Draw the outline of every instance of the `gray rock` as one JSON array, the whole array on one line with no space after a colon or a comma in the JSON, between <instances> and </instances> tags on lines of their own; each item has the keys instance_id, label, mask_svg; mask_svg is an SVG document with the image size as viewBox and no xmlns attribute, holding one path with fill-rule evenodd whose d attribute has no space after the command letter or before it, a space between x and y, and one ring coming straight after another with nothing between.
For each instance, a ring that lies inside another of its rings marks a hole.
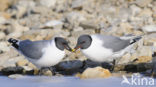
<instances>
[{"instance_id":1,"label":"gray rock","mask_svg":"<svg viewBox=\"0 0 156 87\"><path fill-rule=\"evenodd\" d=\"M39 0L39 3L44 6L47 7L54 7L56 4L57 0L45 0L47 1L43 0Z\"/></svg>"},{"instance_id":2,"label":"gray rock","mask_svg":"<svg viewBox=\"0 0 156 87\"><path fill-rule=\"evenodd\" d=\"M24 76L20 74L14 74L7 76L12 79L22 78Z\"/></svg>"},{"instance_id":3,"label":"gray rock","mask_svg":"<svg viewBox=\"0 0 156 87\"><path fill-rule=\"evenodd\" d=\"M55 66L57 72L58 72L64 75L72 75L73 74L81 71L81 67L83 67L83 62L79 60L74 60L70 61L65 61L61 62Z\"/></svg>"},{"instance_id":4,"label":"gray rock","mask_svg":"<svg viewBox=\"0 0 156 87\"><path fill-rule=\"evenodd\" d=\"M146 25L142 27L142 29L143 31L148 33L155 32L156 32L156 25Z\"/></svg>"},{"instance_id":5,"label":"gray rock","mask_svg":"<svg viewBox=\"0 0 156 87\"><path fill-rule=\"evenodd\" d=\"M83 27L85 29L98 29L99 28L98 24L95 23L90 21L84 21L80 22L79 26Z\"/></svg>"},{"instance_id":6,"label":"gray rock","mask_svg":"<svg viewBox=\"0 0 156 87\"><path fill-rule=\"evenodd\" d=\"M1 71L2 74L5 75L18 74L22 74L24 69L21 67L6 67L8 68L3 68Z\"/></svg>"},{"instance_id":7,"label":"gray rock","mask_svg":"<svg viewBox=\"0 0 156 87\"><path fill-rule=\"evenodd\" d=\"M0 40L5 39L6 36L4 32L0 32Z\"/></svg>"},{"instance_id":8,"label":"gray rock","mask_svg":"<svg viewBox=\"0 0 156 87\"><path fill-rule=\"evenodd\" d=\"M6 23L6 19L2 16L0 16L0 25Z\"/></svg>"},{"instance_id":9,"label":"gray rock","mask_svg":"<svg viewBox=\"0 0 156 87\"><path fill-rule=\"evenodd\" d=\"M83 5L83 1L85 0L73 0L71 6L71 8L78 9L82 9Z\"/></svg>"},{"instance_id":10,"label":"gray rock","mask_svg":"<svg viewBox=\"0 0 156 87\"><path fill-rule=\"evenodd\" d=\"M138 6L143 7L144 7L151 3L153 1L151 0L136 0L135 2Z\"/></svg>"},{"instance_id":11,"label":"gray rock","mask_svg":"<svg viewBox=\"0 0 156 87\"><path fill-rule=\"evenodd\" d=\"M43 26L43 27L47 27L55 29L62 29L63 23L62 21L58 20L53 20L46 22Z\"/></svg>"},{"instance_id":12,"label":"gray rock","mask_svg":"<svg viewBox=\"0 0 156 87\"><path fill-rule=\"evenodd\" d=\"M1 41L0 44L0 51L2 52L6 52L10 51L10 47L9 49L8 44L6 41Z\"/></svg>"}]
</instances>

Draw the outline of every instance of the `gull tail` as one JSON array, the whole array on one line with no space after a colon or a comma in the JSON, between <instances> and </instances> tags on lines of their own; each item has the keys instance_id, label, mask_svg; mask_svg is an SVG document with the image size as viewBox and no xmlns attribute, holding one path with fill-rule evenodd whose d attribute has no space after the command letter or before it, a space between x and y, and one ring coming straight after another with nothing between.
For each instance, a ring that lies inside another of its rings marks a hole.
<instances>
[{"instance_id":1,"label":"gull tail","mask_svg":"<svg viewBox=\"0 0 156 87\"><path fill-rule=\"evenodd\" d=\"M130 41L130 44L132 44L138 41L142 38L142 36L138 36L134 38Z\"/></svg>"},{"instance_id":2,"label":"gull tail","mask_svg":"<svg viewBox=\"0 0 156 87\"><path fill-rule=\"evenodd\" d=\"M10 43L11 43L14 48L18 49L19 47L19 40L18 40L11 38L7 41Z\"/></svg>"}]
</instances>

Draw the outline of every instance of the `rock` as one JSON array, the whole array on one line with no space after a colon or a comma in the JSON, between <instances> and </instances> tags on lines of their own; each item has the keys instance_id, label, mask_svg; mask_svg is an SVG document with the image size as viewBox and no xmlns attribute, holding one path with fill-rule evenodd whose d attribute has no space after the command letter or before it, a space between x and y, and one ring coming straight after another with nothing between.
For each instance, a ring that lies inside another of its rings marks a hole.
<instances>
[{"instance_id":1,"label":"rock","mask_svg":"<svg viewBox=\"0 0 156 87\"><path fill-rule=\"evenodd\" d=\"M131 72L145 72L147 70L152 69L153 64L151 63L140 63L138 64L131 64L125 65L124 70L124 71Z\"/></svg>"},{"instance_id":2,"label":"rock","mask_svg":"<svg viewBox=\"0 0 156 87\"><path fill-rule=\"evenodd\" d=\"M80 72L82 67L83 67L83 62L79 60L73 60L69 61L65 61L58 63L60 64L55 65L56 71L64 75L71 75L75 73Z\"/></svg>"},{"instance_id":3,"label":"rock","mask_svg":"<svg viewBox=\"0 0 156 87\"><path fill-rule=\"evenodd\" d=\"M23 75L19 74L14 74L7 76L12 79L15 79L23 77Z\"/></svg>"},{"instance_id":4,"label":"rock","mask_svg":"<svg viewBox=\"0 0 156 87\"><path fill-rule=\"evenodd\" d=\"M6 36L4 32L0 32L0 40L5 39Z\"/></svg>"},{"instance_id":5,"label":"rock","mask_svg":"<svg viewBox=\"0 0 156 87\"><path fill-rule=\"evenodd\" d=\"M4 17L6 19L10 19L11 18L11 14L7 12L0 12L0 16Z\"/></svg>"},{"instance_id":6,"label":"rock","mask_svg":"<svg viewBox=\"0 0 156 87\"><path fill-rule=\"evenodd\" d=\"M21 25L16 21L15 21L11 23L11 28L8 29L9 36L8 34L7 39L12 38L16 38L20 37L23 33L24 32L29 30L29 28Z\"/></svg>"},{"instance_id":7,"label":"rock","mask_svg":"<svg viewBox=\"0 0 156 87\"><path fill-rule=\"evenodd\" d=\"M16 66L16 62L23 59L23 56L19 56L11 58L10 58L4 62L2 66L5 67L15 67Z\"/></svg>"},{"instance_id":8,"label":"rock","mask_svg":"<svg viewBox=\"0 0 156 87\"><path fill-rule=\"evenodd\" d=\"M155 32L156 32L156 25L146 25L142 27L142 29L143 31L148 33Z\"/></svg>"},{"instance_id":9,"label":"rock","mask_svg":"<svg viewBox=\"0 0 156 87\"><path fill-rule=\"evenodd\" d=\"M0 44L0 51L2 52L6 52L10 51L10 47L9 49L8 44L6 41L1 41Z\"/></svg>"},{"instance_id":10,"label":"rock","mask_svg":"<svg viewBox=\"0 0 156 87\"><path fill-rule=\"evenodd\" d=\"M151 61L152 59L152 57L150 56L140 56L140 58L139 56L135 62L136 63L147 63Z\"/></svg>"},{"instance_id":11,"label":"rock","mask_svg":"<svg viewBox=\"0 0 156 87\"><path fill-rule=\"evenodd\" d=\"M12 29L13 31L11 32L24 32L30 30L29 27L27 27L20 25L17 21L13 21L15 22L12 22Z\"/></svg>"},{"instance_id":12,"label":"rock","mask_svg":"<svg viewBox=\"0 0 156 87\"><path fill-rule=\"evenodd\" d=\"M79 26L83 27L85 29L98 29L99 28L98 24L91 22L87 21L84 21L80 22Z\"/></svg>"},{"instance_id":13,"label":"rock","mask_svg":"<svg viewBox=\"0 0 156 87\"><path fill-rule=\"evenodd\" d=\"M25 32L24 33L20 38L22 40L29 39L34 41L37 40L47 40L52 39L52 37L56 34L57 36L57 32L58 32L60 31L56 31L49 29L44 30L42 29L35 29L37 30L32 30Z\"/></svg>"},{"instance_id":14,"label":"rock","mask_svg":"<svg viewBox=\"0 0 156 87\"><path fill-rule=\"evenodd\" d=\"M92 68L99 66L100 66L106 69L112 70L113 66L112 64L105 62L102 63L96 62L90 60L86 60L85 59L83 68L86 69L89 67Z\"/></svg>"},{"instance_id":15,"label":"rock","mask_svg":"<svg viewBox=\"0 0 156 87\"><path fill-rule=\"evenodd\" d=\"M0 16L0 25L3 24L7 23L6 22L6 19L2 16Z\"/></svg>"},{"instance_id":16,"label":"rock","mask_svg":"<svg viewBox=\"0 0 156 87\"><path fill-rule=\"evenodd\" d=\"M33 68L28 66L20 66L25 69L23 70L25 71L29 71L33 70Z\"/></svg>"},{"instance_id":17,"label":"rock","mask_svg":"<svg viewBox=\"0 0 156 87\"><path fill-rule=\"evenodd\" d=\"M44 70L40 70L39 74L41 75L48 76L52 76L53 75L52 71L51 71L48 69L42 69Z\"/></svg>"},{"instance_id":18,"label":"rock","mask_svg":"<svg viewBox=\"0 0 156 87\"><path fill-rule=\"evenodd\" d=\"M144 9L137 15L140 17L151 17L153 12L152 11L151 9ZM145 20L147 20L146 18Z\"/></svg>"},{"instance_id":19,"label":"rock","mask_svg":"<svg viewBox=\"0 0 156 87\"><path fill-rule=\"evenodd\" d=\"M54 7L56 4L57 0L46 0L48 1L43 0L39 0L39 3L44 6L47 7Z\"/></svg>"},{"instance_id":20,"label":"rock","mask_svg":"<svg viewBox=\"0 0 156 87\"><path fill-rule=\"evenodd\" d=\"M47 27L55 29L62 29L63 25L63 22L62 22L58 20L51 20L53 21L49 21L45 23L43 27Z\"/></svg>"},{"instance_id":21,"label":"rock","mask_svg":"<svg viewBox=\"0 0 156 87\"><path fill-rule=\"evenodd\" d=\"M101 67L97 67L93 68L88 68L80 75L78 76L82 79L86 79L95 78L107 78L111 76L111 75L110 71Z\"/></svg>"},{"instance_id":22,"label":"rock","mask_svg":"<svg viewBox=\"0 0 156 87\"><path fill-rule=\"evenodd\" d=\"M81 35L86 34L95 34L95 33L94 29L88 29L84 30L82 31L84 32L80 31L74 31L70 34L72 34L72 36L77 38Z\"/></svg>"},{"instance_id":23,"label":"rock","mask_svg":"<svg viewBox=\"0 0 156 87\"><path fill-rule=\"evenodd\" d=\"M132 11L132 15L134 16L138 15L141 11L142 9L139 7L135 5L131 5L130 8Z\"/></svg>"},{"instance_id":24,"label":"rock","mask_svg":"<svg viewBox=\"0 0 156 87\"><path fill-rule=\"evenodd\" d=\"M86 19L83 13L77 12L71 12L65 15L65 17L66 21L70 23L68 24L72 24L69 26L73 25L71 26L75 25L73 26L78 26L81 21L85 21Z\"/></svg>"},{"instance_id":25,"label":"rock","mask_svg":"<svg viewBox=\"0 0 156 87\"><path fill-rule=\"evenodd\" d=\"M116 63L119 64L126 64L130 62L131 62L131 57L130 53L128 53L124 55L119 59L120 60Z\"/></svg>"},{"instance_id":26,"label":"rock","mask_svg":"<svg viewBox=\"0 0 156 87\"><path fill-rule=\"evenodd\" d=\"M143 7L145 7L153 1L151 0L136 0L135 2L138 6Z\"/></svg>"},{"instance_id":27,"label":"rock","mask_svg":"<svg viewBox=\"0 0 156 87\"><path fill-rule=\"evenodd\" d=\"M22 67L27 71L29 71L33 69L37 69L37 67L26 59L22 59L16 62L16 66Z\"/></svg>"},{"instance_id":28,"label":"rock","mask_svg":"<svg viewBox=\"0 0 156 87\"><path fill-rule=\"evenodd\" d=\"M0 0L0 11L5 11L9 6L9 0Z\"/></svg>"},{"instance_id":29,"label":"rock","mask_svg":"<svg viewBox=\"0 0 156 87\"><path fill-rule=\"evenodd\" d=\"M29 61L28 63L28 60L24 59L22 60L20 60L16 62L16 66L24 66L28 65Z\"/></svg>"},{"instance_id":30,"label":"rock","mask_svg":"<svg viewBox=\"0 0 156 87\"><path fill-rule=\"evenodd\" d=\"M1 71L2 74L5 75L18 74L22 74L24 69L21 67L6 67L8 68L3 68Z\"/></svg>"},{"instance_id":31,"label":"rock","mask_svg":"<svg viewBox=\"0 0 156 87\"><path fill-rule=\"evenodd\" d=\"M83 0L73 0L71 6L71 8L76 9L82 9L83 5Z\"/></svg>"},{"instance_id":32,"label":"rock","mask_svg":"<svg viewBox=\"0 0 156 87\"><path fill-rule=\"evenodd\" d=\"M18 18L23 17L24 13L25 15L26 13L27 8L23 6L19 6L18 5L17 10L18 8L16 16Z\"/></svg>"}]
</instances>

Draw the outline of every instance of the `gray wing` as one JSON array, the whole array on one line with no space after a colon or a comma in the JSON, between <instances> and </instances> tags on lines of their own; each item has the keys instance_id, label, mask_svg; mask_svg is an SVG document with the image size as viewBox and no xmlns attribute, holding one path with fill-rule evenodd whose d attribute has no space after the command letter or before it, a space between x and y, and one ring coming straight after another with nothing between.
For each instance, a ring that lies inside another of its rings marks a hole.
<instances>
[{"instance_id":1,"label":"gray wing","mask_svg":"<svg viewBox=\"0 0 156 87\"><path fill-rule=\"evenodd\" d=\"M118 37L112 36L100 35L98 36L102 41L103 39L104 44L102 45L106 48L108 48L113 50L113 52L116 52L121 50L125 48L130 45L130 40L123 40Z\"/></svg>"},{"instance_id":2,"label":"gray wing","mask_svg":"<svg viewBox=\"0 0 156 87\"><path fill-rule=\"evenodd\" d=\"M35 59L39 59L43 54L42 49L50 43L51 42L47 40L37 41L23 40L24 41L20 41L19 46L19 51L24 55L29 58Z\"/></svg>"}]
</instances>

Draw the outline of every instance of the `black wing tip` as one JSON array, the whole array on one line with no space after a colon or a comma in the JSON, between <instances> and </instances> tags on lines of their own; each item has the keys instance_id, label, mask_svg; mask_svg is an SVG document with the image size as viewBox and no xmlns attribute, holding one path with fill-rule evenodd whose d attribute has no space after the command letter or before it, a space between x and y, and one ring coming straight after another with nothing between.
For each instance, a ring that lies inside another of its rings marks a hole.
<instances>
[{"instance_id":1,"label":"black wing tip","mask_svg":"<svg viewBox=\"0 0 156 87\"><path fill-rule=\"evenodd\" d=\"M17 50L18 48L19 47L17 43L18 41L18 40L11 38L10 39L9 37L8 42L12 44L12 46L16 48Z\"/></svg>"},{"instance_id":2,"label":"black wing tip","mask_svg":"<svg viewBox=\"0 0 156 87\"><path fill-rule=\"evenodd\" d=\"M13 39L14 38L9 38L8 41L9 42L11 43Z\"/></svg>"},{"instance_id":3,"label":"black wing tip","mask_svg":"<svg viewBox=\"0 0 156 87\"><path fill-rule=\"evenodd\" d=\"M143 37L141 36L139 36L137 37L133 39L132 38L131 44L132 44L138 41Z\"/></svg>"},{"instance_id":4,"label":"black wing tip","mask_svg":"<svg viewBox=\"0 0 156 87\"><path fill-rule=\"evenodd\" d=\"M18 41L18 40L11 38L10 39L9 37L8 42L13 43L19 42Z\"/></svg>"}]
</instances>

